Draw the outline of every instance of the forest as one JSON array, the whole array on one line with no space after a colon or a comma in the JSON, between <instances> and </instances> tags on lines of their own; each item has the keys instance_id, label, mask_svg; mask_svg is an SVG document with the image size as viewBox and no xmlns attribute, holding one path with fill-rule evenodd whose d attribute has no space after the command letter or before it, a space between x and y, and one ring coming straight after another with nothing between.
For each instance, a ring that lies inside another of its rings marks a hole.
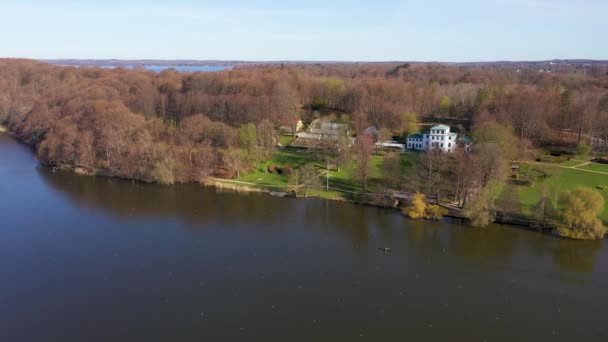
<instances>
[{"instance_id":1,"label":"forest","mask_svg":"<svg viewBox=\"0 0 608 342\"><path fill-rule=\"evenodd\" d=\"M350 124L354 138L371 125L381 128L383 134L397 140L420 130L420 124L449 122L473 137L476 146L472 154L457 153L447 156L431 153L421 155L413 173L399 174L396 160L387 159L384 188L424 193L428 199L452 198L459 206L489 214L508 175L509 163L515 160L538 160L541 151L562 151L586 149L599 155L608 150L608 69L599 65L559 65L547 70L516 65L463 65L382 63L245 65L217 73L180 73L171 69L159 73L138 69L57 66L30 60L3 58L0 62L0 123L20 140L35 147L39 160L48 165L77 167L88 172L154 183L203 182L209 177L237 178L268 159L277 148L279 127L292 127L300 118L329 113ZM358 163L363 190L367 192L369 157L375 152L363 139L357 139L355 145L349 148L353 159ZM319 150L320 159L330 155L337 168L343 157L330 146Z\"/></svg>"}]
</instances>

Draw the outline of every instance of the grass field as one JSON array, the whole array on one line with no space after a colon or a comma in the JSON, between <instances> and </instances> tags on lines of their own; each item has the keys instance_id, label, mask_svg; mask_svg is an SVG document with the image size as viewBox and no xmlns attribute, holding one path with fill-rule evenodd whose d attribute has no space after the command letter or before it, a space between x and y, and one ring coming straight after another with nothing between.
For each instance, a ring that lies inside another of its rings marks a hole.
<instances>
[{"instance_id":1,"label":"grass field","mask_svg":"<svg viewBox=\"0 0 608 342\"><path fill-rule=\"evenodd\" d=\"M590 170L599 172L603 172L607 174L608 177L608 165L604 164L595 163L591 163L577 168L579 169Z\"/></svg>"},{"instance_id":2,"label":"grass field","mask_svg":"<svg viewBox=\"0 0 608 342\"><path fill-rule=\"evenodd\" d=\"M240 181L253 183L270 186L275 186L278 188L285 188L288 184L289 175L268 172L268 167L273 164L281 167L290 166L295 169L309 163L316 163L314 154L305 150L295 150L285 149L283 150L277 150L273 155L271 159L265 162L260 163L254 171L241 176ZM319 169L322 165L318 165Z\"/></svg>"},{"instance_id":3,"label":"grass field","mask_svg":"<svg viewBox=\"0 0 608 342\"><path fill-rule=\"evenodd\" d=\"M580 161L570 160L571 161L566 161L559 163L560 166L569 167L574 167L582 164L584 163Z\"/></svg>"},{"instance_id":4,"label":"grass field","mask_svg":"<svg viewBox=\"0 0 608 342\"><path fill-rule=\"evenodd\" d=\"M588 172L582 170L559 167L560 166L553 166L555 175L544 180L535 182L533 186L517 186L518 190L522 213L529 215L533 212L535 206L541 198L541 192L544 185L548 185L552 199L554 202L556 194L561 195L566 192L581 186L589 187L601 193L607 201L602 217L603 221L608 223L608 191L601 191L596 187L608 185L608 175ZM593 165L592 167L598 171L604 170ZM530 165L523 165L524 168L535 167Z\"/></svg>"},{"instance_id":5,"label":"grass field","mask_svg":"<svg viewBox=\"0 0 608 342\"><path fill-rule=\"evenodd\" d=\"M285 190L289 183L289 176L287 175L268 172L268 167L273 164L282 167L291 166L294 170L307 164L311 163L315 165L321 178L321 182L325 187L327 179L325 174L326 170L326 165L318 161L314 151L294 149L282 149L276 151L270 160L259 164L255 170L241 176L240 181L262 185L278 190ZM310 195L325 198L333 198L352 199L354 193L362 193L363 189L362 184L357 174L356 162L354 162L349 165L338 170L332 168L329 172L329 184L330 188L335 188L340 190L313 190ZM379 188L383 181L383 176L382 166L386 159L386 155L373 155L372 160L368 186L369 191L373 191ZM409 152L408 153L399 153L401 170L403 173L407 173L415 164L418 154Z\"/></svg>"}]
</instances>

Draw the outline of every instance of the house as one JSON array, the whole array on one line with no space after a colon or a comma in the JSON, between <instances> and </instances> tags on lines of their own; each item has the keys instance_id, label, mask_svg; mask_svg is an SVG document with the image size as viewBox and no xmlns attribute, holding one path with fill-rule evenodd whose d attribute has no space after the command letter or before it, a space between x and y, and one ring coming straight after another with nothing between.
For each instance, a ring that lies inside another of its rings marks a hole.
<instances>
[{"instance_id":1,"label":"house","mask_svg":"<svg viewBox=\"0 0 608 342\"><path fill-rule=\"evenodd\" d=\"M467 153L471 152L472 146L472 142L470 138L466 136L462 135L458 137L458 143L463 147L465 152Z\"/></svg>"},{"instance_id":2,"label":"house","mask_svg":"<svg viewBox=\"0 0 608 342\"><path fill-rule=\"evenodd\" d=\"M436 149L445 152L454 152L459 143L464 147L466 152L470 152L471 148L471 141L468 137L464 136L459 137L457 133L451 131L450 127L445 125L432 126L430 130L424 133L417 133L409 135L407 139L407 149L424 151L428 149Z\"/></svg>"},{"instance_id":3,"label":"house","mask_svg":"<svg viewBox=\"0 0 608 342\"><path fill-rule=\"evenodd\" d=\"M380 137L380 131L377 126L373 126L366 128L362 133L363 135L368 137L369 139L375 143L376 143L379 141Z\"/></svg>"}]
</instances>

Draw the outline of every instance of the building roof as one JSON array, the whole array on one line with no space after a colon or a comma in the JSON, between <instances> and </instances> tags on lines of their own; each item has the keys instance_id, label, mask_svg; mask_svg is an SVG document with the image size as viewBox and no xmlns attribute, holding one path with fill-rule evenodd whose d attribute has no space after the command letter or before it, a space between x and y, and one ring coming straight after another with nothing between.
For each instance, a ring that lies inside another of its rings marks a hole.
<instances>
[{"instance_id":1,"label":"building roof","mask_svg":"<svg viewBox=\"0 0 608 342\"><path fill-rule=\"evenodd\" d=\"M454 132L450 132L449 135L449 136L456 137L458 134Z\"/></svg>"},{"instance_id":2,"label":"building roof","mask_svg":"<svg viewBox=\"0 0 608 342\"><path fill-rule=\"evenodd\" d=\"M363 131L366 134L378 135L379 134L379 130L377 126L371 126L367 128Z\"/></svg>"},{"instance_id":3,"label":"building roof","mask_svg":"<svg viewBox=\"0 0 608 342\"><path fill-rule=\"evenodd\" d=\"M449 130L450 128L449 126L443 125L437 125L432 127L431 126L431 130Z\"/></svg>"},{"instance_id":4,"label":"building roof","mask_svg":"<svg viewBox=\"0 0 608 342\"><path fill-rule=\"evenodd\" d=\"M348 125L339 123L324 122L316 120L309 126L309 133L327 135L338 135L345 134L348 130Z\"/></svg>"},{"instance_id":5,"label":"building roof","mask_svg":"<svg viewBox=\"0 0 608 342\"><path fill-rule=\"evenodd\" d=\"M406 138L411 139L411 138L414 139L422 139L423 137L424 136L420 133L413 133L415 134L411 134Z\"/></svg>"}]
</instances>

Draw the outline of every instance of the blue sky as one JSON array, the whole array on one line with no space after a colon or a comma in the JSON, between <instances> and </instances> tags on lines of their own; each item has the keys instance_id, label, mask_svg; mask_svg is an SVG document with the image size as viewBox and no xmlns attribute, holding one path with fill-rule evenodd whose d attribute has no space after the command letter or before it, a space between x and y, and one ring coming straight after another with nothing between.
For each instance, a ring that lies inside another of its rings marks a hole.
<instances>
[{"instance_id":1,"label":"blue sky","mask_svg":"<svg viewBox=\"0 0 608 342\"><path fill-rule=\"evenodd\" d=\"M390 60L435 61L537 60L559 58L608 59L608 19L608 0L459 0L451 1L429 0L309 0L299 1L247 0L225 1L84 1L0 0L0 57L55 58L186 59L386 61Z\"/></svg>"}]
</instances>

